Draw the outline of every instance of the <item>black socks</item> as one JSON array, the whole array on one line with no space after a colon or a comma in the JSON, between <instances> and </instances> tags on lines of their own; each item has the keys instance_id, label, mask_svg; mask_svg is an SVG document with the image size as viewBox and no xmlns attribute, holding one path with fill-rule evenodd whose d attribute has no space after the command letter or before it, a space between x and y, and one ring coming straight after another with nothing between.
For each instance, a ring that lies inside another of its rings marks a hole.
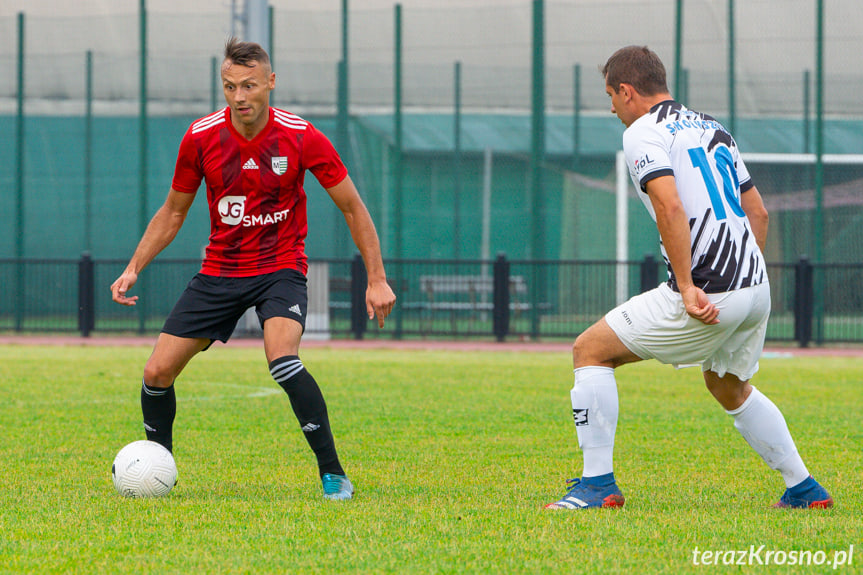
<instances>
[{"instance_id":1,"label":"black socks","mask_svg":"<svg viewBox=\"0 0 863 575\"><path fill-rule=\"evenodd\" d=\"M325 401L318 385L313 377L304 367L297 355L281 357L270 362L269 367L272 376L287 393L293 409L308 443L316 456L321 476L326 473L345 475L339 461L330 427Z\"/></svg>"},{"instance_id":2,"label":"black socks","mask_svg":"<svg viewBox=\"0 0 863 575\"><path fill-rule=\"evenodd\" d=\"M172 428L176 412L176 397L173 383L169 388L158 388L150 387L142 382L141 395L141 405L146 435L148 440L159 443L172 452Z\"/></svg>"},{"instance_id":3,"label":"black socks","mask_svg":"<svg viewBox=\"0 0 863 575\"><path fill-rule=\"evenodd\" d=\"M308 443L316 455L320 476L326 473L345 475L344 471L340 464L329 422L325 400L314 378L304 367L298 356L284 356L268 364L273 377L287 393L292 407ZM176 413L176 397L173 383L169 388L150 387L142 383L141 394L141 406L145 431L148 440L159 443L172 452L172 428Z\"/></svg>"}]
</instances>

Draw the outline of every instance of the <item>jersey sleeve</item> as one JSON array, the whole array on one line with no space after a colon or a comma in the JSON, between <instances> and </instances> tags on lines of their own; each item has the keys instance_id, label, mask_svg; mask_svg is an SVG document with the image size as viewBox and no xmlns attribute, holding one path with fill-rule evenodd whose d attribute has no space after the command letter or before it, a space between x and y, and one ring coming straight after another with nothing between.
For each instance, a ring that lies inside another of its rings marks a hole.
<instances>
[{"instance_id":1,"label":"jersey sleeve","mask_svg":"<svg viewBox=\"0 0 863 575\"><path fill-rule=\"evenodd\" d=\"M323 188L328 189L342 182L347 175L347 170L331 142L325 135L309 124L303 141L302 168L310 170Z\"/></svg>"},{"instance_id":2,"label":"jersey sleeve","mask_svg":"<svg viewBox=\"0 0 863 575\"><path fill-rule=\"evenodd\" d=\"M195 143L190 128L186 133L181 141L172 182L172 188L177 191L187 193L196 193L200 186L203 176L203 169L200 161Z\"/></svg>"},{"instance_id":3,"label":"jersey sleeve","mask_svg":"<svg viewBox=\"0 0 863 575\"><path fill-rule=\"evenodd\" d=\"M668 148L666 144L659 133L643 123L635 123L624 132L623 139L623 145L629 171L633 179L638 185L642 191L646 191L646 184L651 180L661 176L674 175Z\"/></svg>"},{"instance_id":4,"label":"jersey sleeve","mask_svg":"<svg viewBox=\"0 0 863 575\"><path fill-rule=\"evenodd\" d=\"M746 166L739 154L737 146L735 146L736 166L737 173L740 190L741 193L745 192L755 187L754 182L753 182Z\"/></svg>"}]
</instances>

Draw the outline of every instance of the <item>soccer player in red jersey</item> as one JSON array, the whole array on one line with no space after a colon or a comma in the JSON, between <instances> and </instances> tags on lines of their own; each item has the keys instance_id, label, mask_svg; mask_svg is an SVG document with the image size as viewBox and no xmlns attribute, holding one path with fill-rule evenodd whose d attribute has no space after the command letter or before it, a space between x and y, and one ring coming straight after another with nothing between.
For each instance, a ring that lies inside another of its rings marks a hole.
<instances>
[{"instance_id":1,"label":"soccer player in red jersey","mask_svg":"<svg viewBox=\"0 0 863 575\"><path fill-rule=\"evenodd\" d=\"M306 438L316 457L326 499L351 499L354 489L338 459L323 394L298 356L307 311L306 260L303 243L307 233L306 197L303 188L305 170L310 170L342 212L367 269L366 307L370 319L376 316L380 328L397 300L386 279L378 237L372 220L344 166L329 140L301 117L269 106L269 96L276 84L267 53L260 45L231 38L226 44L221 73L227 108L193 122L181 141L172 184L166 200L150 222L127 267L111 287L113 301L123 305L135 305L138 296L127 295L143 269L173 240L184 221L202 181L206 183L211 232L201 271L193 277L166 320L144 369L141 401L146 437L172 450L172 427L176 412L174 382L191 358L218 340L226 343L244 312L253 306L263 327L265 353L272 377L284 388Z\"/></svg>"}]
</instances>

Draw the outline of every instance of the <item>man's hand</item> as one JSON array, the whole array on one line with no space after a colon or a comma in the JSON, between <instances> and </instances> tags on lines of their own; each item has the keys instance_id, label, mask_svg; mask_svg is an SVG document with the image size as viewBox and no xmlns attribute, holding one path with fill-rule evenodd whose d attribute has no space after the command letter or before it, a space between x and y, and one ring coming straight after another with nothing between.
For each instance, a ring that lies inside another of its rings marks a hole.
<instances>
[{"instance_id":1,"label":"man's hand","mask_svg":"<svg viewBox=\"0 0 863 575\"><path fill-rule=\"evenodd\" d=\"M710 325L719 323L718 315L719 311L713 303L708 298L703 290L695 286L691 286L685 290L681 290L681 294L685 309L688 315L706 324Z\"/></svg>"},{"instance_id":2,"label":"man's hand","mask_svg":"<svg viewBox=\"0 0 863 575\"><path fill-rule=\"evenodd\" d=\"M122 305L131 306L135 306L138 296L126 297L127 291L133 287L137 280L137 274L131 271L127 270L110 286L113 301Z\"/></svg>"},{"instance_id":3,"label":"man's hand","mask_svg":"<svg viewBox=\"0 0 863 575\"><path fill-rule=\"evenodd\" d=\"M366 303L369 320L377 316L379 328L383 328L385 318L390 314L396 300L396 296L389 285L386 281L379 281L374 283L370 283L366 291Z\"/></svg>"}]
</instances>

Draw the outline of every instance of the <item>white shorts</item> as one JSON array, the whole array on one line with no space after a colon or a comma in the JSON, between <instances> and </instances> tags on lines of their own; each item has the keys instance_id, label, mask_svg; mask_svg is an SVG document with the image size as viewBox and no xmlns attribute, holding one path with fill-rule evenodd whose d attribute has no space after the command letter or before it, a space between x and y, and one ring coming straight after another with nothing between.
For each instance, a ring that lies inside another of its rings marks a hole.
<instances>
[{"instance_id":1,"label":"white shorts","mask_svg":"<svg viewBox=\"0 0 863 575\"><path fill-rule=\"evenodd\" d=\"M771 303L769 283L765 283L725 293L706 294L719 310L719 324L707 325L689 316L685 311L681 295L664 284L654 289L636 296L608 312L605 317L608 324L627 348L642 359L654 359L678 368L700 365L703 371L714 371L721 377L729 372L746 382L758 371L758 361L762 352Z\"/></svg>"}]
</instances>

